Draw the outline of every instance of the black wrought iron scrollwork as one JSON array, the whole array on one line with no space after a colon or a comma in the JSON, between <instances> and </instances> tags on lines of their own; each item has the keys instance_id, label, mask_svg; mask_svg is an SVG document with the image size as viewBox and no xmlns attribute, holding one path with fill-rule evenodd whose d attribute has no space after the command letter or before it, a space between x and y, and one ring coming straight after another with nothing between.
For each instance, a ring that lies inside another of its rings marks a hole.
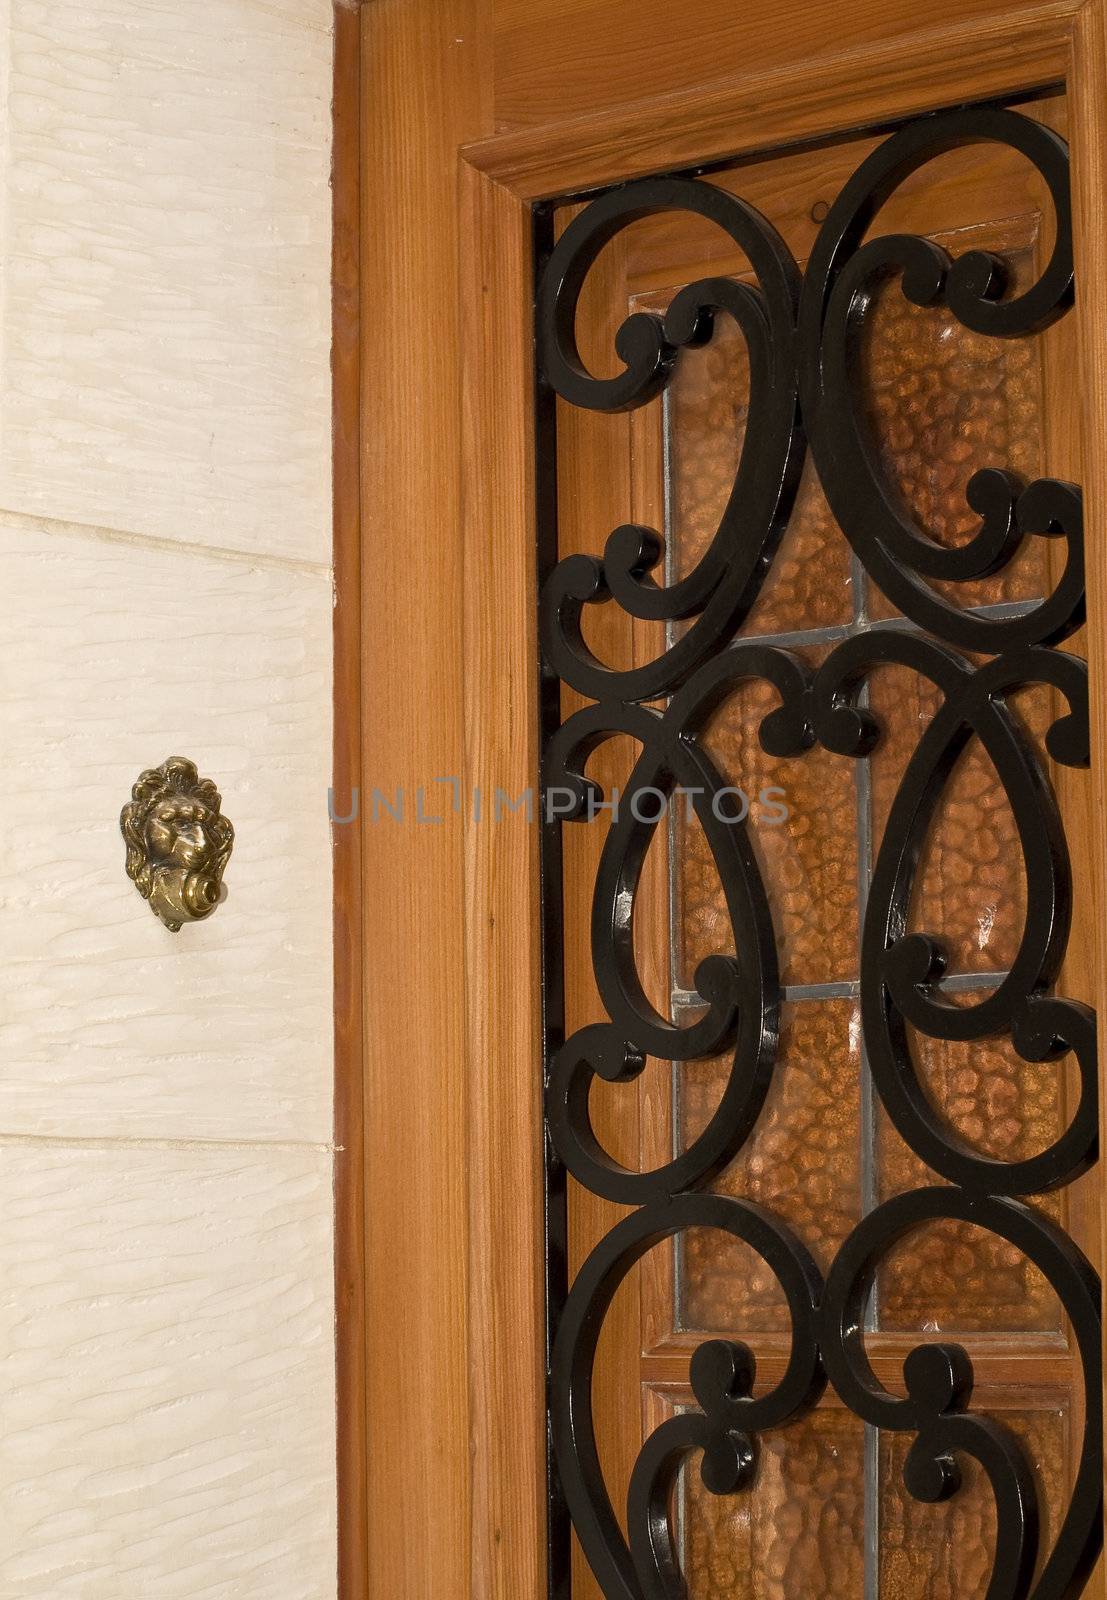
<instances>
[{"instance_id":1,"label":"black wrought iron scrollwork","mask_svg":"<svg viewBox=\"0 0 1107 1600\"><path fill-rule=\"evenodd\" d=\"M986 106L924 116L895 131L859 167L827 214L803 276L768 221L715 184L684 176L634 182L599 195L542 252L536 294L540 483L549 486L556 441L551 398L606 412L644 405L668 384L683 351L710 342L720 315L738 325L749 357L750 403L741 457L720 525L695 569L669 584L656 581L664 544L659 531L628 522L608 534L602 557L546 555L539 605L544 694L543 784L571 797L572 812L545 818L546 1116L551 1197L566 1171L593 1193L633 1208L562 1288L563 1242L552 1235L550 1413L556 1485L607 1600L680 1600L685 1591L668 1510L676 1471L695 1452L710 1493L740 1493L753 1479L759 1436L803 1416L829 1384L870 1425L914 1435L903 1470L907 1491L924 1502L956 1494L964 1456L980 1465L994 1496L998 1538L985 1600L1076 1600L1100 1548L1102 1449L1099 1282L1074 1241L1028 1201L1074 1180L1098 1158L1095 1016L1087 1006L1053 992L1070 932L1073 884L1064 830L1043 757L1073 768L1089 763L1087 671L1080 659L1056 649L1084 620L1081 491L1051 477L1024 484L1004 462L981 462L966 491L980 529L956 548L924 529L885 477L855 393L858 343L876 287L892 277L915 305L943 304L964 327L1001 339L1033 334L1064 314L1074 300L1067 150L1059 136L1016 112ZM800 761L811 746L864 761L883 737L865 696L869 675L890 664L922 677L940 699L907 764L884 826L867 896L860 956L860 1006L866 1061L878 1099L905 1143L943 1182L883 1201L842 1244L824 1282L800 1239L760 1205L707 1192L707 1185L746 1145L765 1103L777 1058L782 994L771 911L746 819L727 810L728 785L701 741L712 716L749 683L770 684L778 700L758 729L767 752ZM1013 1246L1048 1279L1069 1321L1085 1387L1083 1441L1068 1508L1043 1564L1037 1486L1019 1443L999 1422L971 1408L974 1372L966 1351L952 1342L919 1343L905 1360L905 1396L880 1386L864 1353L864 1310L879 1263L906 1233L941 1219L973 1224ZM739 1337L708 1340L695 1351L689 1376L696 1408L667 1421L646 1440L629 1481L625 1539L604 1485L591 1411L592 1366L607 1307L624 1275L653 1244L692 1228L718 1228L755 1250L776 1276L788 1306L792 1345L783 1377L769 1393L754 1395L754 1355ZM1026 919L1008 972L971 1004L952 1004L940 987L946 959L939 934L907 931L914 878L958 759L974 740L990 760L1009 801L1026 872ZM1055 247L1036 283L1010 296L1003 260L975 250L956 259L925 237L867 237L882 205L905 179L937 154L977 141L1005 143L1037 167L1055 206ZM851 632L813 672L789 651L736 637L769 571L790 516L807 442L833 514L861 564L909 625ZM694 975L703 1013L686 1027L659 1013L644 992L634 946L634 905L645 856L675 789L689 793L717 870L733 935L733 953L705 959ZM615 337L623 372L604 379L586 371L576 346L575 312L586 277L604 246L634 220L665 210L689 211L721 227L749 259L753 284L709 277L680 291L663 317L631 315ZM1005 1162L959 1139L930 1101L915 1056L914 1035L971 1046L1004 1036L1024 1063L1074 1060L1080 1089L1068 1124L1044 1151ZM592 1081L632 1082L650 1055L683 1062L726 1052L732 1063L717 1109L691 1144L652 1172L627 1169L603 1148L588 1113ZM639 752L595 871L591 960L606 1018L561 1037L560 825L590 816L602 798L587 768L593 752L618 735L633 739ZM956 585L1002 571L1028 537L1064 541L1062 573L1041 601L999 616L956 604ZM585 609L610 600L635 618L686 624L653 661L622 671L598 659L585 641ZM1045 685L1063 701L1040 751L1007 701L1026 686ZM561 721L558 680L591 702ZM557 533L552 501L539 509L548 540Z\"/></svg>"},{"instance_id":2,"label":"black wrought iron scrollwork","mask_svg":"<svg viewBox=\"0 0 1107 1600\"><path fill-rule=\"evenodd\" d=\"M1074 298L1067 147L1059 135L1015 112L991 106L919 119L887 139L863 162L831 208L817 239L805 274L799 317L803 422L829 506L871 578L907 618L955 645L986 652L1062 639L1081 625L1084 613L1082 525L1079 490L1053 480L1040 480L1025 489L1003 468L984 467L968 482L968 504L983 518L978 534L964 546L946 547L919 527L886 482L856 409L856 345L872 295L882 278L899 275L904 296L919 307L943 302L965 328L1005 338L1042 330L1068 310ZM895 188L923 164L946 151L977 142L1006 143L1033 162L1048 186L1056 212L1056 241L1050 261L1034 285L1016 297L1004 298L1006 275L1002 259L972 250L954 262L943 248L924 238L893 234L861 243L876 214ZM926 580L964 581L993 574L1009 562L1023 539L1030 535L1063 537L1069 546L1065 569L1052 594L1029 614L1013 618L976 617L936 593Z\"/></svg>"},{"instance_id":3,"label":"black wrought iron scrollwork","mask_svg":"<svg viewBox=\"0 0 1107 1600\"><path fill-rule=\"evenodd\" d=\"M591 705L569 718L549 740L545 781L574 790L581 813L597 798L583 770L585 759L604 739L622 731L639 740L643 748L600 856L593 901L592 958L598 988L611 1022L578 1029L558 1050L552 1062L547 1097L548 1130L555 1149L568 1170L597 1195L636 1205L708 1182L740 1149L761 1111L770 1082L779 1026L779 974L769 908L746 822L726 815L726 782L695 738L721 703L747 679L769 680L782 695L782 704L763 721L761 739L779 754L798 752L813 741L806 719L807 674L801 662L785 651L743 642L717 654L673 697L664 713L638 706ZM641 990L633 946L631 914L638 878L651 839L675 784L688 793L720 867L731 925L744 931L734 958L708 957L695 972L697 991L708 1007L703 1018L689 1027L678 1027L659 1015ZM707 1127L689 1148L655 1173L631 1172L615 1163L597 1145L587 1109L592 1076L623 1082L639 1073L648 1055L685 1061L731 1049L734 1059L725 1092Z\"/></svg>"},{"instance_id":4,"label":"black wrought iron scrollwork","mask_svg":"<svg viewBox=\"0 0 1107 1600\"><path fill-rule=\"evenodd\" d=\"M733 634L757 597L791 512L803 458L794 339L800 281L798 269L776 230L751 207L718 188L694 179L667 178L628 185L598 198L567 227L547 262L537 294L538 360L543 379L569 403L603 411L620 411L650 400L668 380L679 350L708 342L720 313L732 317L746 340L751 374L749 427L733 486L717 532L695 570L676 583L662 588L650 577L662 556L662 540L655 530L627 524L609 536L602 560L578 555L560 562L546 583L540 600L542 645L550 667L564 681L590 698L639 701L670 693ZM599 380L585 372L576 347L574 329L577 301L588 271L604 245L621 229L648 215L671 210L695 213L718 225L746 253L758 282L755 288L719 277L690 284L675 297L664 318L638 313L621 324L615 349L626 365L620 377ZM590 651L580 630L583 606L613 598L634 617L697 621L656 661L621 673L603 665Z\"/></svg>"},{"instance_id":5,"label":"black wrought iron scrollwork","mask_svg":"<svg viewBox=\"0 0 1107 1600\"><path fill-rule=\"evenodd\" d=\"M967 1412L972 1386L972 1364L960 1346L944 1344L917 1347L905 1361L906 1400L889 1394L875 1378L864 1353L863 1312L877 1266L899 1238L929 1221L951 1219L973 1224L1015 1245L1046 1277L1070 1319L1084 1382L1085 1418L1079 1464L1067 1511L1033 1591L1034 1600L1055 1600L1078 1595L1098 1555L1102 1539L1102 1402L1100 1368L1100 1288L1097 1276L1075 1243L1046 1217L1007 1197L944 1186L910 1191L883 1203L858 1224L839 1250L828 1274L821 1323L821 1361L833 1389L856 1414L877 1427L917 1433L905 1466L906 1487L917 1499L937 1501L955 1493L960 1484L956 1454L974 1456L986 1470L995 1498L998 1536L987 1600L1015 1600L1029 1594L1037 1550L1039 1514L1034 1479L1015 1439L996 1421Z\"/></svg>"},{"instance_id":6,"label":"black wrought iron scrollwork","mask_svg":"<svg viewBox=\"0 0 1107 1600\"><path fill-rule=\"evenodd\" d=\"M954 652L923 638L889 630L854 636L836 649L819 671L814 690L816 727L825 746L851 756L869 752L877 736L872 720L854 704L869 668L899 662L931 680L946 697L908 762L889 815L869 891L862 947L862 1019L868 1064L882 1103L904 1140L935 1172L970 1190L1013 1195L1045 1192L1073 1181L1096 1159L1098 1127L1094 1016L1086 1006L1050 995L1068 939L1072 880L1061 819L1035 752L1002 695L1035 682L1050 683L1066 696L1070 711L1047 732L1047 748L1057 763L1088 765L1087 667L1073 656L1036 648L1009 651L975 670ZM940 943L929 935L904 933L915 872L925 836L939 809L943 789L969 739L975 737L987 752L1011 804L1025 863L1028 916L1007 976L976 1004L959 1005L942 998L935 985L946 967ZM1078 1105L1069 1127L1048 1149L1026 1160L1002 1163L966 1149L932 1109L912 1063L907 1024L933 1039L980 1042L1007 1033L1023 1061L1041 1061L1075 1053L1082 1083Z\"/></svg>"},{"instance_id":7,"label":"black wrought iron scrollwork","mask_svg":"<svg viewBox=\"0 0 1107 1600\"><path fill-rule=\"evenodd\" d=\"M705 1483L715 1492L731 1492L749 1475L757 1433L782 1425L816 1400L826 1384L818 1353L817 1316L821 1278L807 1251L788 1229L758 1205L724 1196L686 1193L640 1207L608 1233L578 1272L558 1321L551 1369L551 1424L562 1486L579 1539L607 1599L638 1600L640 1595L670 1596L674 1591L674 1558L665 1527L668 1483L672 1470L688 1449L703 1449ZM693 1362L692 1383L703 1410L665 1425L645 1446L634 1472L628 1495L629 1546L622 1536L603 1482L591 1413L591 1372L605 1313L620 1282L644 1252L665 1238L693 1226L719 1229L750 1246L772 1269L786 1297L792 1321L792 1349L783 1377L767 1395L753 1397L753 1361L745 1348L715 1340L700 1348Z\"/></svg>"}]
</instances>

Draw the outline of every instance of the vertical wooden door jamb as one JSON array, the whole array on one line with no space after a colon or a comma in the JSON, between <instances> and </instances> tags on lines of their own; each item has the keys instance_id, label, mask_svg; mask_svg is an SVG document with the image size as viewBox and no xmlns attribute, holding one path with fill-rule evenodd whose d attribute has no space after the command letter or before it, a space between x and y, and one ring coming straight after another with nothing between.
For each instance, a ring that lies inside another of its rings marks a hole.
<instances>
[{"instance_id":1,"label":"vertical wooden door jamb","mask_svg":"<svg viewBox=\"0 0 1107 1600\"><path fill-rule=\"evenodd\" d=\"M370 1429L365 1455L364 1535L351 1530L345 1548L364 1538L364 1588L351 1575L341 1598L440 1596L464 1600L470 1595L471 1513L468 1208L469 1178L464 838L460 802L451 804L451 787L464 771L462 409L459 273L466 249L460 231L457 147L490 130L489 20L482 0L375 0L361 7L360 350L360 667L361 913L364 923L361 1113L365 1144L359 1198L364 1231L365 1304L359 1415L339 1426ZM402 817L374 816L373 790L400 801Z\"/></svg>"}]
</instances>

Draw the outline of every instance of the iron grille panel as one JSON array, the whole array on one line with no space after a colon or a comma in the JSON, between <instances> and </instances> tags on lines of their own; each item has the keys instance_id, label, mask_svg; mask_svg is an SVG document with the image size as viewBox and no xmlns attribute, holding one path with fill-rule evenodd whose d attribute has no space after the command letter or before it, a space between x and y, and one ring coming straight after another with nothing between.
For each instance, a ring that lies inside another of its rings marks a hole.
<instances>
[{"instance_id":1,"label":"iron grille panel","mask_svg":"<svg viewBox=\"0 0 1107 1600\"><path fill-rule=\"evenodd\" d=\"M905 1397L878 1383L864 1351L865 1308L878 1265L901 1237L937 1218L969 1222L1011 1243L1044 1274L1069 1319L1084 1386L1083 1438L1068 1508L1033 1590L1035 1600L1072 1600L1082 1589L1101 1547L1102 1427L1099 1281L1075 1241L1030 1202L1071 1182L1097 1159L1096 1035L1091 1009L1054 993L1071 923L1072 874L1062 821L1042 755L1007 701L1026 685L1051 685L1067 706L1045 735L1045 753L1062 766L1088 766L1087 666L1059 647L1085 619L1080 488L984 467L968 483L979 531L958 548L934 540L890 488L857 409L858 345L874 286L891 277L914 305L944 305L965 328L1001 339L1036 334L1073 305L1068 153L1061 137L1015 111L990 106L935 113L901 126L858 167L825 218L803 275L771 223L739 198L698 177L668 176L616 186L595 197L554 242L549 208L536 210L536 385L543 790L542 823L548 1258L551 1595L568 1594L567 1513L607 1600L674 1600L685 1593L669 1506L674 1477L688 1454L702 1450L702 1482L712 1494L737 1494L750 1484L761 1436L814 1407L827 1385L871 1427L913 1434L903 1479L917 1500L944 1501L960 1487L959 1455L979 1461L995 1494L998 1534L987 1600L1021 1600L1031 1592L1041 1519L1033 1473L1015 1436L971 1405L974 1369L964 1348L947 1340L918 1344L905 1361ZM882 738L865 696L870 673L891 662L923 676L942 698L906 767L877 849L864 912L858 997L871 1086L899 1135L941 1181L873 1205L840 1248L824 1280L802 1240L762 1205L706 1190L750 1138L774 1076L783 996L772 916L747 824L728 807L725 778L699 740L711 716L750 679L769 682L780 700L758 729L765 751L799 760L815 745L863 762ZM611 412L638 407L666 389L682 351L710 341L719 316L732 318L744 337L750 365L749 421L733 487L713 541L686 577L657 583L664 542L652 528L627 523L610 533L602 556L558 556L556 395L570 405ZM792 1347L783 1377L768 1393L754 1393L754 1355L739 1337L705 1340L692 1355L694 1408L661 1424L641 1447L629 1487L625 1539L604 1486L591 1410L592 1367L604 1315L621 1280L649 1247L693 1227L714 1227L748 1244L772 1269L788 1302ZM953 1004L944 989L941 939L906 929L920 850L959 754L975 738L991 758L1015 817L1027 880L1027 920L1011 967L969 1004ZM1008 297L1002 259L977 250L957 258L915 234L864 238L876 212L902 181L939 153L984 141L1008 145L1034 164L1050 190L1057 223L1053 255L1029 289ZM722 883L735 954L704 959L694 977L702 1014L679 1027L650 1004L636 970L631 918L644 858L675 789L690 793ZM897 624L842 636L815 670L780 643L740 636L787 527L807 451L855 560L901 615ZM960 1142L928 1100L911 1047L911 1034L968 1044L1003 1036L1026 1063L1074 1057L1081 1085L1075 1112L1050 1147L1026 1160L999 1162ZM679 291L662 317L638 312L623 322L615 344L624 369L611 379L590 376L576 351L575 316L582 285L601 248L634 220L667 210L697 214L723 229L750 261L754 284L709 276ZM694 1142L654 1171L626 1170L600 1146L588 1115L592 1079L631 1084L649 1056L687 1062L727 1051L733 1062L719 1106ZM607 1017L565 1037L561 826L590 817L602 798L586 770L590 753L615 735L630 735L639 752L595 874L591 930L592 970ZM1040 603L962 608L935 587L999 572L1029 536L1055 539L1066 552L1060 576ZM583 636L586 608L610 600L634 618L687 624L654 659L621 671L596 658ZM566 1282L566 1173L595 1194L632 1208ZM560 684L589 702L561 721Z\"/></svg>"}]
</instances>

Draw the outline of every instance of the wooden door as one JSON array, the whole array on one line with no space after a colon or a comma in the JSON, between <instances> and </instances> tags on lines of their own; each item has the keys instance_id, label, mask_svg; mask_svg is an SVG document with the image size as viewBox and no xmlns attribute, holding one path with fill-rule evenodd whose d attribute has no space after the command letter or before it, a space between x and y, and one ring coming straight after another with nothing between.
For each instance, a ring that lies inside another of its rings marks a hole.
<instances>
[{"instance_id":1,"label":"wooden door","mask_svg":"<svg viewBox=\"0 0 1107 1600\"><path fill-rule=\"evenodd\" d=\"M346 1429L345 1592L582 1597L907 1597L1103 1594L1098 1269L1103 1225L1092 1014L1103 989L1103 579L1095 519L1104 497L1103 7L936 7L923 30L900 9L734 8L695 0L673 40L670 8L605 0L434 6L385 0L362 13L360 646L362 794L445 790L440 826L361 827L366 1032L342 1104L364 1110L364 1170L351 1160L343 1211L366 1310L345 1323ZM1084 626L1079 493L1089 538Z\"/></svg>"}]
</instances>

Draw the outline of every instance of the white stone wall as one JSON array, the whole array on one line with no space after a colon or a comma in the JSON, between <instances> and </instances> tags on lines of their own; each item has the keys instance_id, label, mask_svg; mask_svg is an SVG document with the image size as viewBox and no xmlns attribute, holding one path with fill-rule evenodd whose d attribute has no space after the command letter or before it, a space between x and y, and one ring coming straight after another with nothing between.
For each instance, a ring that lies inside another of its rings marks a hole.
<instances>
[{"instance_id":1,"label":"white stone wall","mask_svg":"<svg viewBox=\"0 0 1107 1600\"><path fill-rule=\"evenodd\" d=\"M326 799L330 754L329 160L332 32L329 0L0 0L0 971L0 1600L331 1600L335 1592L332 1242L330 852ZM125 879L117 816L139 771L173 754L191 756L218 784L238 838L227 874L228 900L207 923L169 934Z\"/></svg>"}]
</instances>

